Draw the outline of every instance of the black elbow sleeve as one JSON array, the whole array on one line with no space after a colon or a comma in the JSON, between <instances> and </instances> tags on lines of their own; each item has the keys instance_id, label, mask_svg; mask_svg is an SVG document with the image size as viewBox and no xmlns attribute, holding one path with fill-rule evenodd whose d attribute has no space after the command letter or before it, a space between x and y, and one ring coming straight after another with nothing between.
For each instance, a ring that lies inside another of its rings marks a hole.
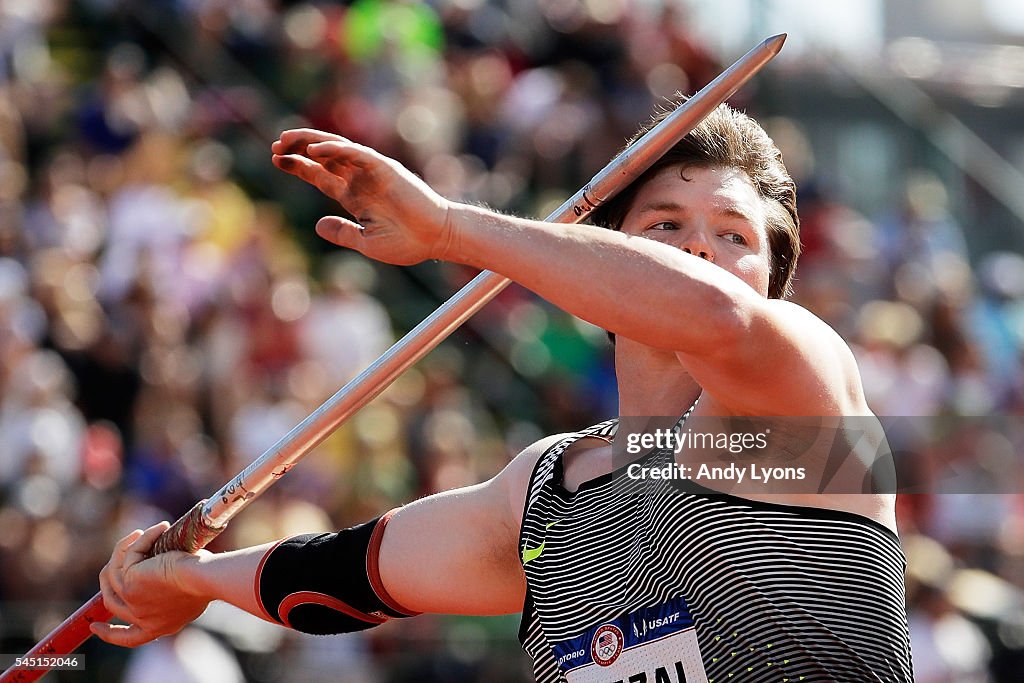
<instances>
[{"instance_id":1,"label":"black elbow sleeve","mask_svg":"<svg viewBox=\"0 0 1024 683\"><path fill-rule=\"evenodd\" d=\"M394 510L378 519L334 533L300 535L279 542L265 554L256 573L255 582L256 597L268 618L296 630L311 634L322 635L359 631L378 625L390 619L412 616L417 614L404 609L394 601L384 588L378 571L378 554L384 530Z\"/></svg>"}]
</instances>

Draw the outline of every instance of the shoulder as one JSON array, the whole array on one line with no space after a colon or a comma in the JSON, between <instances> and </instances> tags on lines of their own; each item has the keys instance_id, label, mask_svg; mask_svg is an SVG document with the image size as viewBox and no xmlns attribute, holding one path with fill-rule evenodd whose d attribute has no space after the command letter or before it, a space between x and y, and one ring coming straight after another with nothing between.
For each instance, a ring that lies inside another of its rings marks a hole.
<instances>
[{"instance_id":1,"label":"shoulder","mask_svg":"<svg viewBox=\"0 0 1024 683\"><path fill-rule=\"evenodd\" d=\"M552 435L539 440L522 450L489 484L494 487L494 494L502 496L506 502L510 521L517 529L520 524L531 478L539 460L549 449L564 439L572 435L570 432Z\"/></svg>"},{"instance_id":2,"label":"shoulder","mask_svg":"<svg viewBox=\"0 0 1024 683\"><path fill-rule=\"evenodd\" d=\"M801 378L812 387L819 386L822 407L826 414L833 412L846 415L863 414L867 409L861 375L855 356L849 345L833 327L809 310L795 303L782 300L770 300L769 305L778 316L784 319L783 323L793 342L785 347L791 363L790 369L799 382Z\"/></svg>"},{"instance_id":3,"label":"shoulder","mask_svg":"<svg viewBox=\"0 0 1024 683\"><path fill-rule=\"evenodd\" d=\"M534 471L541 457L555 445L572 435L572 433L561 433L548 436L535 442L520 452L505 468L498 476L504 479L503 484L510 492L519 494L519 498L522 500Z\"/></svg>"},{"instance_id":4,"label":"shoulder","mask_svg":"<svg viewBox=\"0 0 1024 683\"><path fill-rule=\"evenodd\" d=\"M722 346L703 364L679 358L704 387L740 414L781 414L806 415L863 414L867 409L860 372L852 350L838 332L815 314L796 303L777 299L762 299L748 311L742 334L735 339L735 343Z\"/></svg>"}]
</instances>

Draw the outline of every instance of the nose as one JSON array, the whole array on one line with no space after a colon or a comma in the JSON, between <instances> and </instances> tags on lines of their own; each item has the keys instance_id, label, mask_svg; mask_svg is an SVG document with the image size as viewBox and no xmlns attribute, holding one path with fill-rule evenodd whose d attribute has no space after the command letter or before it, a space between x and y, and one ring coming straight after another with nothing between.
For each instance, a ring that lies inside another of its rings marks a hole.
<instances>
[{"instance_id":1,"label":"nose","mask_svg":"<svg viewBox=\"0 0 1024 683\"><path fill-rule=\"evenodd\" d=\"M687 237L682 247L685 252L699 257L710 262L714 262L715 258L714 252L711 245L700 231L694 230Z\"/></svg>"}]
</instances>

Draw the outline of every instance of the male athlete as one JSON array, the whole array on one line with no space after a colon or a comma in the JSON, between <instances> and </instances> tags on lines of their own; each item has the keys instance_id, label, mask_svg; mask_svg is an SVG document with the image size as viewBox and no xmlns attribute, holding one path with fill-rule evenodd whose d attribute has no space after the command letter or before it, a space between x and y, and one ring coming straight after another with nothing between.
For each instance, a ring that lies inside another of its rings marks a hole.
<instances>
[{"instance_id":1,"label":"male athlete","mask_svg":"<svg viewBox=\"0 0 1024 683\"><path fill-rule=\"evenodd\" d=\"M105 604L128 625L93 624L93 632L108 642L132 647L177 630L219 598L271 621L316 634L352 631L423 612L483 615L523 612L521 638L539 681L680 683L740 681L911 681L912 676L903 591L903 558L897 539L892 495L824 486L807 489L691 485L649 473L696 466L699 448L655 448L627 464L612 444L618 422L612 421L571 434L548 437L527 448L494 478L482 484L429 496L351 529L218 554L174 552L144 559L166 522L120 540L100 578ZM766 416L871 419L853 354L837 334L807 310L785 301L799 252L795 189L773 142L752 119L723 105L594 219L606 227L552 224L507 216L443 199L397 162L343 138L307 129L285 131L272 147L274 164L335 198L353 219L326 216L316 224L319 236L378 260L403 265L439 259L497 271L562 308L614 334L620 417L673 416L676 437L697 420ZM742 466L785 462L794 472L821 464L791 445L763 451L751 443Z\"/></svg>"}]
</instances>

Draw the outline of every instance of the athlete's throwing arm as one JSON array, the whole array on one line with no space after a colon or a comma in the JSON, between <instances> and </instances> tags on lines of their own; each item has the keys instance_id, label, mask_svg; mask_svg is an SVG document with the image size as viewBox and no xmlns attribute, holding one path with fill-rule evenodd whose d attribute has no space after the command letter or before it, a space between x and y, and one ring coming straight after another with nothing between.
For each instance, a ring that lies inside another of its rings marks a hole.
<instances>
[{"instance_id":1,"label":"athlete's throwing arm","mask_svg":"<svg viewBox=\"0 0 1024 683\"><path fill-rule=\"evenodd\" d=\"M564 310L613 333L652 348L675 352L685 369L721 404L722 414L787 415L855 415L867 412L851 350L833 330L803 308L770 296L774 267L766 224L773 206L758 194L748 176L736 168L695 169L684 181L676 168L644 183L619 231L527 220L445 200L401 165L362 145L317 131L302 129L284 132L272 148L276 166L303 179L339 202L357 222L334 216L323 217L315 228L324 239L387 263L405 265L438 259L495 271L531 289ZM783 395L775 388L783 382L791 389Z\"/></svg>"}]
</instances>

